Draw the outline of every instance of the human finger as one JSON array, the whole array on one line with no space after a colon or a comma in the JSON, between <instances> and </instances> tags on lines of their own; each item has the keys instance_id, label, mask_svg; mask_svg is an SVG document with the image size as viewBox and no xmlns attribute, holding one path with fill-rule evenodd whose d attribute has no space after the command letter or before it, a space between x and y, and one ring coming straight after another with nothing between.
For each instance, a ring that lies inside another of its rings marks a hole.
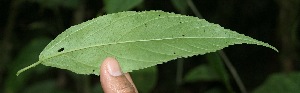
<instances>
[{"instance_id":1,"label":"human finger","mask_svg":"<svg viewBox=\"0 0 300 93\"><path fill-rule=\"evenodd\" d=\"M132 81L129 75L130 74L123 74L119 65L117 61L113 58L111 58L109 57L104 60L100 68L100 81L103 89L105 93L137 93L135 86Z\"/></svg>"}]
</instances>

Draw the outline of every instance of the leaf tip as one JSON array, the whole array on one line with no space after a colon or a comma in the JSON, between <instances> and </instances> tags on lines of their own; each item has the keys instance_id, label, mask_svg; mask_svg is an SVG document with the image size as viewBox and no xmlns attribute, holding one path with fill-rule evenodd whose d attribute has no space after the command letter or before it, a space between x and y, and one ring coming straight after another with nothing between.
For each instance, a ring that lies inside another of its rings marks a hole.
<instances>
[{"instance_id":1,"label":"leaf tip","mask_svg":"<svg viewBox=\"0 0 300 93\"><path fill-rule=\"evenodd\" d=\"M16 76L20 76L18 75L23 72L23 69L19 70L16 74Z\"/></svg>"},{"instance_id":2,"label":"leaf tip","mask_svg":"<svg viewBox=\"0 0 300 93\"><path fill-rule=\"evenodd\" d=\"M273 47L272 49L276 51L278 54L279 52L279 50L277 48Z\"/></svg>"},{"instance_id":3,"label":"leaf tip","mask_svg":"<svg viewBox=\"0 0 300 93\"><path fill-rule=\"evenodd\" d=\"M267 47L268 47L272 49L278 53L279 53L279 50L275 47L268 44L264 46Z\"/></svg>"}]
</instances>

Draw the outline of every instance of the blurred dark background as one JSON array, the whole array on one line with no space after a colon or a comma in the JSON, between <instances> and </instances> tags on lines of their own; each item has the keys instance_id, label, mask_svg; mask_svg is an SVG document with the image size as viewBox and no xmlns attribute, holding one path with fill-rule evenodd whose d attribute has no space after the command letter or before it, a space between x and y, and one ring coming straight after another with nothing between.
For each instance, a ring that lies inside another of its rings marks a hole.
<instances>
[{"instance_id":1,"label":"blurred dark background","mask_svg":"<svg viewBox=\"0 0 300 93\"><path fill-rule=\"evenodd\" d=\"M18 77L15 75L18 70L27 66L37 61L39 54L47 44L59 34L69 27L99 16L111 13L130 10L138 11L151 10L162 10L166 12L173 12L186 15L195 16L205 19L209 22L219 24L226 28L268 43L276 47L279 51L279 53L265 47L253 45L234 45L217 52L204 55L195 56L190 58L174 60L164 64L149 68L130 73L140 93L241 93L245 92L264 93L296 93L300 91L300 75L299 71L300 67L299 51L300 9L300 0L0 0L0 7L0 93L97 93L102 92L98 76L92 75L78 75L68 71L39 65L23 73ZM241 80L231 74L234 67ZM224 63L225 58L234 66L229 66Z\"/></svg>"}]
</instances>

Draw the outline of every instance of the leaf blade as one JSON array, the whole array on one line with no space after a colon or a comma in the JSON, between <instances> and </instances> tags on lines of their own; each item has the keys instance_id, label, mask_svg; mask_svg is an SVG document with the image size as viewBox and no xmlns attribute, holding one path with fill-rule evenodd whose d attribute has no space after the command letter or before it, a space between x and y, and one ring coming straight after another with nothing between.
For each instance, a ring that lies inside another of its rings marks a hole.
<instances>
[{"instance_id":1,"label":"leaf blade","mask_svg":"<svg viewBox=\"0 0 300 93\"><path fill-rule=\"evenodd\" d=\"M80 74L93 74L98 75L101 62L103 60L107 57L114 57L118 60L123 71L128 72L148 67L182 57L187 57L216 51L235 44L241 44L243 43L260 45L268 47L278 51L276 48L266 43L256 40L252 38L224 28L220 26L195 17L181 15L172 13L168 13L161 11L149 11L139 12L130 11L126 12L123 12L105 15L71 27L61 34L44 49L40 55L40 62L45 65L65 69L67 69Z\"/></svg>"}]
</instances>

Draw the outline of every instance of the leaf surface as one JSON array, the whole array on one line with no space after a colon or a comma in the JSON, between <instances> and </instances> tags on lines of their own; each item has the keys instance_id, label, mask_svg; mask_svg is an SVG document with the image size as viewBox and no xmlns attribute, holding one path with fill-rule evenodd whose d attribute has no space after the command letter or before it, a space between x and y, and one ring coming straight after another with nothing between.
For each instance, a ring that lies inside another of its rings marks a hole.
<instances>
[{"instance_id":1,"label":"leaf surface","mask_svg":"<svg viewBox=\"0 0 300 93\"><path fill-rule=\"evenodd\" d=\"M41 63L47 66L55 67L72 71L79 74L93 74L98 75L100 65L106 57L115 57L119 62L123 72L130 72L133 70L141 69L163 63L177 58L193 56L194 55L200 55L222 49L230 45L246 43L247 44L253 44L265 46L273 49L277 52L276 48L266 43L256 40L252 38L224 28L216 24L210 23L205 20L194 17L159 11L146 11L140 12L129 11L111 14L98 17L75 26L71 27L59 35L44 48L39 57L39 61L19 71L18 74Z\"/></svg>"}]
</instances>

